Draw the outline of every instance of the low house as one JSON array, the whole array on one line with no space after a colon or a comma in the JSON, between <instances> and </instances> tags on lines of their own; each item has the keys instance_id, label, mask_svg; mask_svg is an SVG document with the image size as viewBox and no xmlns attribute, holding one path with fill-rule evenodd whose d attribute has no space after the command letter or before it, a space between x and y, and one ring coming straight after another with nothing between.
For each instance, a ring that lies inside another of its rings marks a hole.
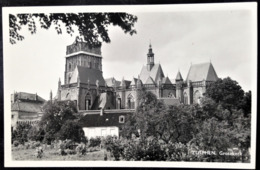
<instances>
[{"instance_id":1,"label":"low house","mask_svg":"<svg viewBox=\"0 0 260 170\"><path fill-rule=\"evenodd\" d=\"M85 116L79 120L79 125L82 126L85 133L85 135L88 139L98 137L105 137L109 135L119 137L121 128L124 124L126 121L127 115L133 114L135 110L134 109L118 110L106 110L100 109L102 110L93 110L82 113Z\"/></svg>"},{"instance_id":2,"label":"low house","mask_svg":"<svg viewBox=\"0 0 260 170\"><path fill-rule=\"evenodd\" d=\"M43 112L42 107L45 102L45 100L41 97L36 94L34 94L23 92L16 92L13 94L11 94L11 125L12 131L15 130L18 124L31 124L31 125L35 124L39 122L43 114Z\"/></svg>"}]
</instances>

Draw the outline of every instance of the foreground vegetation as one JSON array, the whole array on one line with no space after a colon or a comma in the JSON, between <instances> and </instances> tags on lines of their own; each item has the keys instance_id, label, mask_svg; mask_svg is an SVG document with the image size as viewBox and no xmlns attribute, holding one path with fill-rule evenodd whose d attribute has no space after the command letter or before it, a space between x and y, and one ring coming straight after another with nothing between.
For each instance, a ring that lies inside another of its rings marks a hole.
<instances>
[{"instance_id":1,"label":"foreground vegetation","mask_svg":"<svg viewBox=\"0 0 260 170\"><path fill-rule=\"evenodd\" d=\"M81 127L77 125L78 118L72 115L77 111L73 102L49 102L44 106L45 114L38 126L32 127L29 125L19 125L12 135L13 151L14 159L19 159L19 154L25 156L20 159L26 159L30 150L26 151L26 149L37 149L36 159L49 159L56 156L58 160L115 160L138 161L189 161L222 162L250 162L250 152L249 154L251 135L251 92L245 93L238 84L229 77L211 84L208 88L205 95L199 104L189 105L167 106L152 93L145 91L145 89L139 91L139 104L134 114L126 118L126 122L120 131L120 138L110 136L103 138L88 139L84 136L84 132Z\"/></svg>"}]
</instances>

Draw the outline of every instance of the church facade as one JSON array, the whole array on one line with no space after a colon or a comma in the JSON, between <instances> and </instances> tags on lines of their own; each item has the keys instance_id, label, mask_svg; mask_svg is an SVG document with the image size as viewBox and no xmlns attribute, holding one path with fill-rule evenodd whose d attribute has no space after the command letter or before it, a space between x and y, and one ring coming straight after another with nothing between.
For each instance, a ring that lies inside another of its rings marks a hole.
<instances>
[{"instance_id":1,"label":"church facade","mask_svg":"<svg viewBox=\"0 0 260 170\"><path fill-rule=\"evenodd\" d=\"M67 47L64 77L64 84L62 85L59 79L57 94L55 98L60 101L70 100L75 102L79 113L84 116L79 120L79 124L83 129L88 138L100 136L114 135L119 136L122 128L129 114L133 114L138 105L138 94L141 88L151 92L157 96L158 100L162 100L167 105L191 104L198 103L205 92L208 85L218 79L217 75L213 66L211 63L204 63L191 65L186 80L183 79L179 70L173 82L168 76L165 76L161 64L155 63L154 60L155 55L154 55L151 44L149 46L147 56L147 62L145 66L143 66L139 75L131 80L125 80L123 77L121 81L112 78L104 79L102 69L102 57L100 48L89 48L85 42L76 40L75 42Z\"/></svg>"},{"instance_id":2,"label":"church facade","mask_svg":"<svg viewBox=\"0 0 260 170\"><path fill-rule=\"evenodd\" d=\"M113 78L104 79L102 69L102 61L101 48L89 48L85 42L77 40L71 45L67 46L65 70L64 75L64 83L62 86L60 79L58 83L58 90L56 98L59 100L70 100L75 101L79 110L122 109L135 109L138 105L138 89L144 88L148 91L150 91L156 95L159 100L163 100L167 105L186 104L193 104L198 102L205 92L208 85L218 79L218 77L211 62L191 65L187 76L185 80L183 78L179 70L174 80L172 82L167 75L165 77L161 64L155 63L154 60L155 55L154 55L151 44L149 46L146 65L142 68L139 75L131 80L125 80L124 78L120 81Z\"/></svg>"}]
</instances>

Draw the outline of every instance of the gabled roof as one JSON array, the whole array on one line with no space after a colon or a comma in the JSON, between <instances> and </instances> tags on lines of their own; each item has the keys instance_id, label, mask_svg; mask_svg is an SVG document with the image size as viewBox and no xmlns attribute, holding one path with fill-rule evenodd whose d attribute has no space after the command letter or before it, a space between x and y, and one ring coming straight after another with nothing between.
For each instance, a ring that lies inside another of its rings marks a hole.
<instances>
[{"instance_id":1,"label":"gabled roof","mask_svg":"<svg viewBox=\"0 0 260 170\"><path fill-rule=\"evenodd\" d=\"M176 77L176 80L183 80L182 76L179 70Z\"/></svg>"},{"instance_id":2,"label":"gabled roof","mask_svg":"<svg viewBox=\"0 0 260 170\"><path fill-rule=\"evenodd\" d=\"M84 67L77 65L77 66L73 72L72 75L70 82L71 83L77 83L78 77L81 83L89 84L88 83L88 79L90 84L91 85L96 85L96 83L97 79L99 82L99 86L105 86L105 81L103 77L102 72L99 70L89 68L85 67Z\"/></svg>"},{"instance_id":3,"label":"gabled roof","mask_svg":"<svg viewBox=\"0 0 260 170\"><path fill-rule=\"evenodd\" d=\"M23 100L37 101L41 102L45 102L45 99L44 99L38 95L36 94L29 93L23 92L18 92L14 94L16 97L16 99Z\"/></svg>"},{"instance_id":4,"label":"gabled roof","mask_svg":"<svg viewBox=\"0 0 260 170\"><path fill-rule=\"evenodd\" d=\"M28 102L22 102L19 101L12 103L11 107L11 111L17 111L30 112L35 113L44 111L42 109L43 104L42 103Z\"/></svg>"},{"instance_id":5,"label":"gabled roof","mask_svg":"<svg viewBox=\"0 0 260 170\"><path fill-rule=\"evenodd\" d=\"M146 84L155 84L154 80L150 77L149 76L145 83Z\"/></svg>"},{"instance_id":6,"label":"gabled roof","mask_svg":"<svg viewBox=\"0 0 260 170\"><path fill-rule=\"evenodd\" d=\"M164 74L160 64L155 64L150 71L147 70L147 66L143 66L143 67L140 74L140 78L142 82L146 82L149 77L151 77L154 81L156 83L164 77Z\"/></svg>"},{"instance_id":7,"label":"gabled roof","mask_svg":"<svg viewBox=\"0 0 260 170\"><path fill-rule=\"evenodd\" d=\"M105 79L105 81L108 87L115 87L113 86L119 87L121 82L116 80L114 77L109 78Z\"/></svg>"},{"instance_id":8,"label":"gabled roof","mask_svg":"<svg viewBox=\"0 0 260 170\"><path fill-rule=\"evenodd\" d=\"M127 89L130 85L131 83L131 81L127 80L126 80L122 80L120 84L121 87L123 82L124 81L124 82L126 86Z\"/></svg>"},{"instance_id":9,"label":"gabled roof","mask_svg":"<svg viewBox=\"0 0 260 170\"><path fill-rule=\"evenodd\" d=\"M186 80L187 81L191 80L191 81L195 82L196 81L202 81L203 79L207 81L215 81L219 78L218 77L216 73L212 64L210 63L200 63L202 64L197 64L191 65L191 66L188 73Z\"/></svg>"},{"instance_id":10,"label":"gabled roof","mask_svg":"<svg viewBox=\"0 0 260 170\"><path fill-rule=\"evenodd\" d=\"M138 79L137 78L133 78L130 84L130 86L136 86L137 85L137 81Z\"/></svg>"},{"instance_id":11,"label":"gabled roof","mask_svg":"<svg viewBox=\"0 0 260 170\"><path fill-rule=\"evenodd\" d=\"M172 83L168 77L164 77L162 80L162 84L172 84Z\"/></svg>"}]
</instances>

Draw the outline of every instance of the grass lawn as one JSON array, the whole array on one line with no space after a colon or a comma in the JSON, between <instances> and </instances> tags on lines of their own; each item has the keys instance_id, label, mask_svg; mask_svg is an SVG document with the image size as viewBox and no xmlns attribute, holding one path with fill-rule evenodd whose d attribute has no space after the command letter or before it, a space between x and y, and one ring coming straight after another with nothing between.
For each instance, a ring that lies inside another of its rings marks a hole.
<instances>
[{"instance_id":1,"label":"grass lawn","mask_svg":"<svg viewBox=\"0 0 260 170\"><path fill-rule=\"evenodd\" d=\"M55 149L48 149L44 150L43 155L44 156L40 159L35 157L36 149L19 149L13 148L12 151L12 159L15 160L50 160L56 161L59 160L85 160L94 161L98 160L100 161L104 161L104 156L105 150L96 151L94 152L89 152L85 154L87 155L76 155L78 154L72 155L66 155L64 156L58 155ZM106 160L113 160L113 158L111 158L109 152L108 155L108 159Z\"/></svg>"}]
</instances>

